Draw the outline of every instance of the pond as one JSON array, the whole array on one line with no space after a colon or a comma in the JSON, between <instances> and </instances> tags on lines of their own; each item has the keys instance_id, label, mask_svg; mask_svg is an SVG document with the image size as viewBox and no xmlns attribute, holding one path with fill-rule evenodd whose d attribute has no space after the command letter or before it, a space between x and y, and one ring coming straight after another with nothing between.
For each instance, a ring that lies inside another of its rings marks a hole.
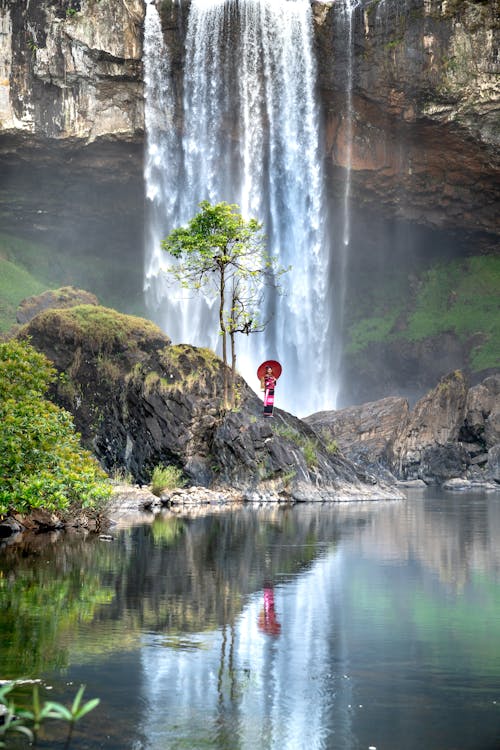
<instances>
[{"instance_id":1,"label":"pond","mask_svg":"<svg viewBox=\"0 0 500 750\"><path fill-rule=\"evenodd\" d=\"M76 535L46 535L0 549L0 678L41 678L43 697L68 703L81 683L86 685L85 697L100 697L102 703L78 724L71 748L121 750L272 750L493 750L500 747L500 493L443 493L411 490L406 501L244 509L191 517L169 512L128 528L114 528L112 541ZM65 744L50 725L37 747L57 749Z\"/></svg>"}]
</instances>

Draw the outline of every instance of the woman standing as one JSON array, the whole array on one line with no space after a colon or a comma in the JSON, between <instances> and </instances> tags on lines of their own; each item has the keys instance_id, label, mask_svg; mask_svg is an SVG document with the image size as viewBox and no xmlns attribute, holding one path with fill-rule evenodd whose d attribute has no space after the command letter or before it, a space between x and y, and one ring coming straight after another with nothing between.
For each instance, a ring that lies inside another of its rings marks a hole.
<instances>
[{"instance_id":1,"label":"woman standing","mask_svg":"<svg viewBox=\"0 0 500 750\"><path fill-rule=\"evenodd\" d=\"M273 375L273 369L271 366L267 366L263 377L261 380L261 387L264 392L264 408L263 413L265 417L273 417L274 399L274 392L277 378Z\"/></svg>"}]
</instances>

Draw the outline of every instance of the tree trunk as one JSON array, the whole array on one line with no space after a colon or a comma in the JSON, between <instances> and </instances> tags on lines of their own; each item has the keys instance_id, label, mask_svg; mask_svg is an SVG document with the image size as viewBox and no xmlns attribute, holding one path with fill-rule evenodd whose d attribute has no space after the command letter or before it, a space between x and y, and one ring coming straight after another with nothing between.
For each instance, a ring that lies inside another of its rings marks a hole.
<instances>
[{"instance_id":1,"label":"tree trunk","mask_svg":"<svg viewBox=\"0 0 500 750\"><path fill-rule=\"evenodd\" d=\"M231 329L230 333L231 349L231 360L232 358L231 368L230 398L231 407L235 407L235 387L236 365L236 359L235 336L235 331Z\"/></svg>"},{"instance_id":2,"label":"tree trunk","mask_svg":"<svg viewBox=\"0 0 500 750\"><path fill-rule=\"evenodd\" d=\"M219 318L220 330L222 337L222 346L223 370L223 397L224 407L227 408L229 404L228 399L228 378L227 355L227 351L226 330L224 318L225 288L225 268L221 264L220 269L220 287L219 310Z\"/></svg>"}]
</instances>

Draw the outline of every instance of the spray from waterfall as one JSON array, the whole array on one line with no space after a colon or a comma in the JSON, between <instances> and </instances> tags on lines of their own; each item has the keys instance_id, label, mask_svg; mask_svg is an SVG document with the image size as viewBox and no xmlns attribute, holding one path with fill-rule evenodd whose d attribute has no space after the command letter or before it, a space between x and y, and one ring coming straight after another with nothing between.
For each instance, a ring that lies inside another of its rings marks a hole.
<instances>
[{"instance_id":1,"label":"spray from waterfall","mask_svg":"<svg viewBox=\"0 0 500 750\"><path fill-rule=\"evenodd\" d=\"M330 248L325 223L323 172L319 148L319 117L315 95L316 73L312 42L312 22L310 0L191 0L186 38L181 111L175 111L172 81L157 12L153 4L147 7L145 48L147 148L145 175L150 227L147 243L145 279L146 298L150 314L175 341L218 348L215 300L192 295L168 285L161 268L168 264L159 242L173 227L186 223L198 210L199 201L238 203L244 216L263 220L270 252L292 270L282 278L284 296L268 295L261 317L270 321L265 333L239 338L237 370L256 388L256 366L265 358L279 359L284 366L279 385L278 405L301 415L320 409L333 408L336 389L332 374L328 273ZM182 123L182 133L171 124ZM162 122L161 108L167 109Z\"/></svg>"},{"instance_id":2,"label":"spray from waterfall","mask_svg":"<svg viewBox=\"0 0 500 750\"><path fill-rule=\"evenodd\" d=\"M345 106L343 118L344 163L345 173L342 213L342 240L337 249L338 267L335 286L336 308L336 326L337 330L333 369L336 374L335 381L339 384L340 376L345 308L348 283L349 252L351 237L351 193L353 126L354 111L353 106L353 75L354 51L353 47L355 12L361 0L343 0L342 16L341 20L345 50L346 69L345 76Z\"/></svg>"}]
</instances>

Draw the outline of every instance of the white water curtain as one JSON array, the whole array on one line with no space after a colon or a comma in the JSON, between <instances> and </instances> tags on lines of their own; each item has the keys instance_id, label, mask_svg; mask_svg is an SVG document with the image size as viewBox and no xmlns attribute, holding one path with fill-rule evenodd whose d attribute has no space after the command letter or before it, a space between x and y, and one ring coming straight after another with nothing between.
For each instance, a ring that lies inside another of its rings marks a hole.
<instances>
[{"instance_id":1,"label":"white water curtain","mask_svg":"<svg viewBox=\"0 0 500 750\"><path fill-rule=\"evenodd\" d=\"M319 114L315 96L316 68L313 53L310 0L192 0L189 11L181 98L175 99L169 52L163 40L159 15L153 3L147 7L144 59L145 64L147 149L145 180L149 210L146 246L145 287L149 313L175 341L218 349L219 340L215 300L205 299L167 283L162 269L171 263L159 244L173 227L184 224L198 211L199 201L238 203L245 218L254 217L264 222L269 251L293 269L281 279L285 295L268 294L261 317L270 321L265 332L239 338L237 369L252 387L258 388L255 371L264 358L280 359L284 369L276 394L277 405L299 415L334 406L337 385L333 382L331 327L329 308L329 245L325 222L323 173L320 156Z\"/></svg>"}]
</instances>

